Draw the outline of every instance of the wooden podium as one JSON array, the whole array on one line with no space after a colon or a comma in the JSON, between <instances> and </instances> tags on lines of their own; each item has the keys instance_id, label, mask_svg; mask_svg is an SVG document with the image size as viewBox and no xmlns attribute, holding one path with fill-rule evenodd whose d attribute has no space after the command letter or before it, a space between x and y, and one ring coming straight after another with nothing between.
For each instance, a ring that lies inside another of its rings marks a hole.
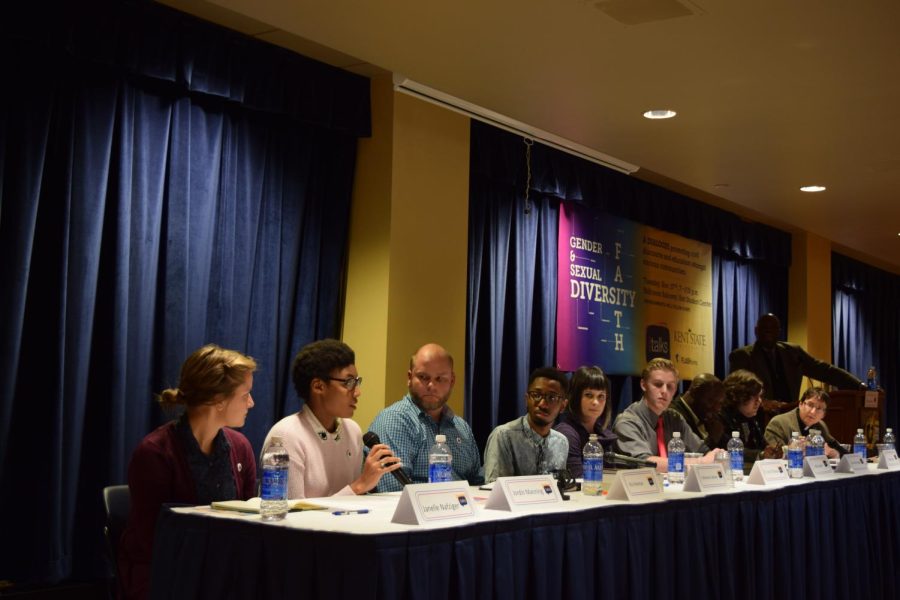
<instances>
[{"instance_id":1,"label":"wooden podium","mask_svg":"<svg viewBox=\"0 0 900 600\"><path fill-rule=\"evenodd\" d=\"M851 445L857 428L863 428L869 450L875 450L875 443L880 443L883 433L885 414L885 395L883 390L872 392L860 390L836 390L829 392L830 400L825 420L832 434L840 443Z\"/></svg>"}]
</instances>

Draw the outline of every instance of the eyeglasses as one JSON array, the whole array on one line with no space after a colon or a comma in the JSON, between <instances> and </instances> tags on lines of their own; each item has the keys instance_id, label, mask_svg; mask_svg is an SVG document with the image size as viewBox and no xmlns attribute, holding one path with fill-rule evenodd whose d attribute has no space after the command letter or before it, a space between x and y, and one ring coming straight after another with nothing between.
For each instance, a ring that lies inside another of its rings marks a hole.
<instances>
[{"instance_id":1,"label":"eyeglasses","mask_svg":"<svg viewBox=\"0 0 900 600\"><path fill-rule=\"evenodd\" d=\"M827 406L818 406L808 401L803 403L807 408L811 412L820 412L824 414L827 410Z\"/></svg>"},{"instance_id":2,"label":"eyeglasses","mask_svg":"<svg viewBox=\"0 0 900 600\"><path fill-rule=\"evenodd\" d=\"M530 390L526 393L535 404L541 403L539 402L544 401L549 405L554 405L559 403L563 398L562 396L551 392L546 393L535 390Z\"/></svg>"},{"instance_id":3,"label":"eyeglasses","mask_svg":"<svg viewBox=\"0 0 900 600\"><path fill-rule=\"evenodd\" d=\"M327 377L326 379L339 382L349 391L351 391L362 384L362 376L355 377L349 376L350 377L343 378Z\"/></svg>"}]
</instances>

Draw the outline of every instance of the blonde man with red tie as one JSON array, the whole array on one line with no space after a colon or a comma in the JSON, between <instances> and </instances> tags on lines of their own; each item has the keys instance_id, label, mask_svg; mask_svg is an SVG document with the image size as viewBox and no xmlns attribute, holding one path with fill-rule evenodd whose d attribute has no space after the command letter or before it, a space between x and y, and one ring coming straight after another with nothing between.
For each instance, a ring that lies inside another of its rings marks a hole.
<instances>
[{"instance_id":1,"label":"blonde man with red tie","mask_svg":"<svg viewBox=\"0 0 900 600\"><path fill-rule=\"evenodd\" d=\"M716 450L710 450L706 445L693 431L681 415L669 408L676 392L679 376L674 364L669 359L655 358L646 365L641 376L642 398L628 407L616 419L613 429L617 437L615 448L616 452L655 463L658 472L666 472L668 468L666 447L675 431L679 431L687 452L701 452L706 454L701 462L712 462Z\"/></svg>"}]
</instances>

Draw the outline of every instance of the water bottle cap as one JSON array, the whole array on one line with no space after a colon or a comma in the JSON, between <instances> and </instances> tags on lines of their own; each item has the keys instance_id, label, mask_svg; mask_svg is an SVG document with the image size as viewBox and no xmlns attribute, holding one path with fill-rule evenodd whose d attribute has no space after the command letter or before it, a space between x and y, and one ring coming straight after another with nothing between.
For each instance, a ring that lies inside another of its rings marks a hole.
<instances>
[{"instance_id":1,"label":"water bottle cap","mask_svg":"<svg viewBox=\"0 0 900 600\"><path fill-rule=\"evenodd\" d=\"M862 428L858 428L857 430L857 434L861 434L863 433L863 429Z\"/></svg>"},{"instance_id":2,"label":"water bottle cap","mask_svg":"<svg viewBox=\"0 0 900 600\"><path fill-rule=\"evenodd\" d=\"M589 441L597 441L598 437L599 436L595 433L591 433L590 435L589 433Z\"/></svg>"},{"instance_id":3,"label":"water bottle cap","mask_svg":"<svg viewBox=\"0 0 900 600\"><path fill-rule=\"evenodd\" d=\"M791 437L799 437L799 432L795 431L793 431L791 435L793 436Z\"/></svg>"},{"instance_id":4,"label":"water bottle cap","mask_svg":"<svg viewBox=\"0 0 900 600\"><path fill-rule=\"evenodd\" d=\"M672 437L676 439L681 437L681 433L676 431L677 432L673 432Z\"/></svg>"},{"instance_id":5,"label":"water bottle cap","mask_svg":"<svg viewBox=\"0 0 900 600\"><path fill-rule=\"evenodd\" d=\"M892 428L886 428L886 432L888 433L892 433L893 432Z\"/></svg>"},{"instance_id":6,"label":"water bottle cap","mask_svg":"<svg viewBox=\"0 0 900 600\"><path fill-rule=\"evenodd\" d=\"M435 437L435 441L438 443L445 443L446 441L446 435L442 434L437 434Z\"/></svg>"},{"instance_id":7,"label":"water bottle cap","mask_svg":"<svg viewBox=\"0 0 900 600\"><path fill-rule=\"evenodd\" d=\"M732 431L732 438L739 438L739 431Z\"/></svg>"},{"instance_id":8,"label":"water bottle cap","mask_svg":"<svg viewBox=\"0 0 900 600\"><path fill-rule=\"evenodd\" d=\"M271 436L269 446L276 445L283 445L283 441L281 436Z\"/></svg>"}]
</instances>

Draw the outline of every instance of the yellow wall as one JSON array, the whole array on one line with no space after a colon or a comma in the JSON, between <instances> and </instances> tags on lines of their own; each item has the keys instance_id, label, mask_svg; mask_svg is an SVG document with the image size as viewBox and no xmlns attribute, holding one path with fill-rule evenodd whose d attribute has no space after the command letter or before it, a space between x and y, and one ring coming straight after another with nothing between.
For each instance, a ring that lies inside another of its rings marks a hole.
<instances>
[{"instance_id":1,"label":"yellow wall","mask_svg":"<svg viewBox=\"0 0 900 600\"><path fill-rule=\"evenodd\" d=\"M462 415L464 379L469 167L469 118L393 91L388 78L373 79L373 137L361 144L354 193L343 339L357 351L357 364L367 383L355 419L365 429L380 409L401 398L406 391L406 375L410 355L425 342L438 342L454 355L457 384L449 406Z\"/></svg>"},{"instance_id":2,"label":"yellow wall","mask_svg":"<svg viewBox=\"0 0 900 600\"><path fill-rule=\"evenodd\" d=\"M793 232L792 237L792 264L789 277L789 326L786 340L802 345L811 355L827 362L832 362L832 304L831 281L831 244L829 240L808 232ZM808 387L808 380L804 378L801 391Z\"/></svg>"},{"instance_id":3,"label":"yellow wall","mask_svg":"<svg viewBox=\"0 0 900 600\"><path fill-rule=\"evenodd\" d=\"M365 430L379 410L399 399L406 392L406 374L410 353L430 340L444 345L456 358L457 387L449 405L462 415L466 327L469 148L469 120L459 114L393 91L389 76L372 79L372 138L360 140L351 220L348 274L342 338L357 351L357 366L365 379L364 392L355 418ZM803 345L813 356L831 361L831 326L830 241L807 232L794 232L789 294L788 340Z\"/></svg>"}]
</instances>

